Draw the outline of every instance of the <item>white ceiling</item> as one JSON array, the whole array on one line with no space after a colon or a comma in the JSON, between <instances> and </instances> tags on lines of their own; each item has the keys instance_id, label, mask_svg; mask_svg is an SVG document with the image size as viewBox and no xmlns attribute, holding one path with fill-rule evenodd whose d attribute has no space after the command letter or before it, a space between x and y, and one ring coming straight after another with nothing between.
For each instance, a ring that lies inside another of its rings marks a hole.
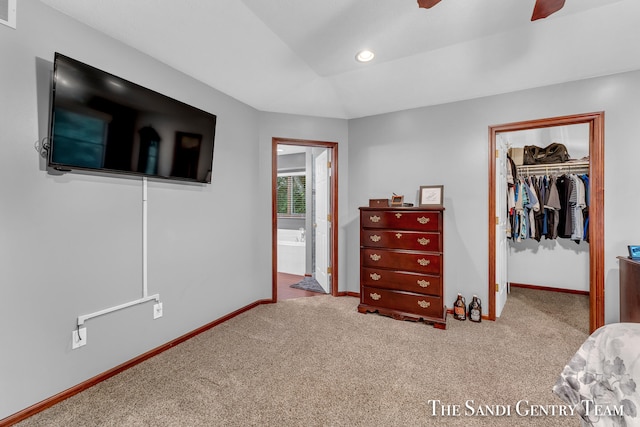
<instances>
[{"instance_id":1,"label":"white ceiling","mask_svg":"<svg viewBox=\"0 0 640 427\"><path fill-rule=\"evenodd\" d=\"M327 117L354 118L449 102L632 70L640 69L640 0L567 0L562 10L543 20L530 22L535 0L445 0L431 9L419 9L416 0L173 0L40 0L46 4L163 62L259 110ZM354 56L363 47L376 52L376 58L369 64L356 63Z\"/></svg>"}]
</instances>

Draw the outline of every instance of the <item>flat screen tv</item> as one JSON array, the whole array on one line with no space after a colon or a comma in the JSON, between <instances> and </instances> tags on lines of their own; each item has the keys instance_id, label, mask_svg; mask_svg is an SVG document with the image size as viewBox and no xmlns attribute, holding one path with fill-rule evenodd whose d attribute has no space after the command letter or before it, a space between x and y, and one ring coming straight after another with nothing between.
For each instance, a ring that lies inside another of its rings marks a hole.
<instances>
[{"instance_id":1,"label":"flat screen tv","mask_svg":"<svg viewBox=\"0 0 640 427\"><path fill-rule=\"evenodd\" d=\"M126 174L202 183L211 183L216 119L216 115L201 110L63 55L55 53L51 118L48 155L48 166L59 171L79 170L112 173Z\"/></svg>"}]
</instances>

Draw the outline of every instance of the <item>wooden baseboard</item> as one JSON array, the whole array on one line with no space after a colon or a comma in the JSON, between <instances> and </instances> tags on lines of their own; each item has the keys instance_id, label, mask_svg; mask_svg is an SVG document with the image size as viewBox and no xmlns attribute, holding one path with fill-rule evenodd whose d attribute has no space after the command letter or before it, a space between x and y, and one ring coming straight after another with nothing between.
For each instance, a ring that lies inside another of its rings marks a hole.
<instances>
[{"instance_id":1,"label":"wooden baseboard","mask_svg":"<svg viewBox=\"0 0 640 427\"><path fill-rule=\"evenodd\" d=\"M355 292L345 291L340 291L342 292L337 292L335 296L348 296L360 298L360 294Z\"/></svg>"},{"instance_id":2,"label":"wooden baseboard","mask_svg":"<svg viewBox=\"0 0 640 427\"><path fill-rule=\"evenodd\" d=\"M510 283L511 288L512 287L526 288L531 289L548 291L566 293L576 294L583 295L589 295L589 291L576 290L570 289L558 288L533 285L517 283L512 283Z\"/></svg>"},{"instance_id":3,"label":"wooden baseboard","mask_svg":"<svg viewBox=\"0 0 640 427\"><path fill-rule=\"evenodd\" d=\"M0 420L0 427L6 427L11 426L32 416L58 403L122 372L177 345L194 337L251 309L263 304L270 304L275 302L270 299L266 299L256 301L175 339L165 344L155 348L139 356L85 381L31 406L10 416Z\"/></svg>"}]
</instances>

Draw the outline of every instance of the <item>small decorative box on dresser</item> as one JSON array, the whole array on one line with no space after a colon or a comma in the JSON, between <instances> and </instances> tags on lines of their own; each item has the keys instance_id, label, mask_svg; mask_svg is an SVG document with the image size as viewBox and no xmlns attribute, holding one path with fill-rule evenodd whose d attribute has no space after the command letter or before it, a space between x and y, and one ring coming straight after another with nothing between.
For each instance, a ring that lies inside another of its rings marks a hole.
<instances>
[{"instance_id":1,"label":"small decorative box on dresser","mask_svg":"<svg viewBox=\"0 0 640 427\"><path fill-rule=\"evenodd\" d=\"M374 312L401 320L426 321L441 329L446 329L446 309L443 298L443 207L424 208L388 208L360 207L360 303L357 310L361 313Z\"/></svg>"}]
</instances>

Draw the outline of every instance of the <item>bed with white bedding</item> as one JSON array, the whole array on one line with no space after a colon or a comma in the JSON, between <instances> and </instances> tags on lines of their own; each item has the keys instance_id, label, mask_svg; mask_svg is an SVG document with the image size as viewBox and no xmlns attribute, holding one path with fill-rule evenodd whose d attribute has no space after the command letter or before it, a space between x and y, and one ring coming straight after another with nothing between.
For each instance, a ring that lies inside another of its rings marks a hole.
<instances>
[{"instance_id":1,"label":"bed with white bedding","mask_svg":"<svg viewBox=\"0 0 640 427\"><path fill-rule=\"evenodd\" d=\"M575 413L579 415L583 426L640 426L640 323L616 323L603 326L590 335L564 368L552 391L567 404L575 409Z\"/></svg>"}]
</instances>

